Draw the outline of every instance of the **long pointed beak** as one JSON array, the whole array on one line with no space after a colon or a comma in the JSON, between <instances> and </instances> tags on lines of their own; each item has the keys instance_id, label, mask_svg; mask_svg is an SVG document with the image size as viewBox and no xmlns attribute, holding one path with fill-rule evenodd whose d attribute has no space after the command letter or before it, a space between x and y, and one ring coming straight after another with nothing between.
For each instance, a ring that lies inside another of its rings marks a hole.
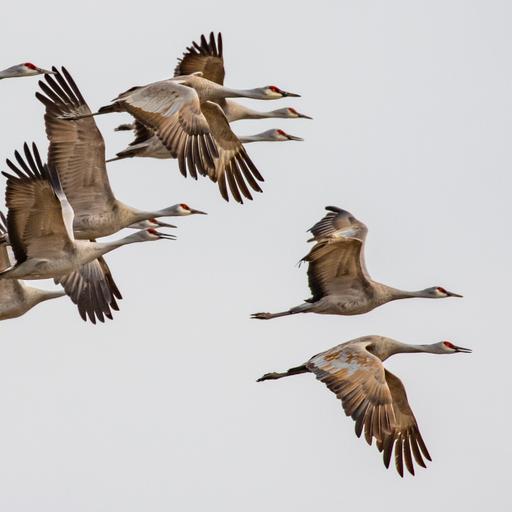
<instances>
[{"instance_id":1,"label":"long pointed beak","mask_svg":"<svg viewBox=\"0 0 512 512\"><path fill-rule=\"evenodd\" d=\"M287 139L293 141L304 141L304 139L300 137L295 136L288 134L286 134Z\"/></svg>"},{"instance_id":2,"label":"long pointed beak","mask_svg":"<svg viewBox=\"0 0 512 512\"><path fill-rule=\"evenodd\" d=\"M157 220L156 221L157 226L162 227L173 228L177 228L177 226L175 225L170 224Z\"/></svg>"},{"instance_id":3,"label":"long pointed beak","mask_svg":"<svg viewBox=\"0 0 512 512\"><path fill-rule=\"evenodd\" d=\"M301 97L301 95L299 94L289 92L285 91L281 91L282 97Z\"/></svg>"},{"instance_id":4,"label":"long pointed beak","mask_svg":"<svg viewBox=\"0 0 512 512\"><path fill-rule=\"evenodd\" d=\"M190 208L190 210L189 210L191 214L198 214L207 215L207 213L202 211Z\"/></svg>"},{"instance_id":5,"label":"long pointed beak","mask_svg":"<svg viewBox=\"0 0 512 512\"><path fill-rule=\"evenodd\" d=\"M158 236L160 239L175 240L176 240L176 236L164 233L158 232Z\"/></svg>"},{"instance_id":6,"label":"long pointed beak","mask_svg":"<svg viewBox=\"0 0 512 512\"><path fill-rule=\"evenodd\" d=\"M455 350L458 352L465 353L472 353L472 351L471 349L457 346L455 346Z\"/></svg>"},{"instance_id":7,"label":"long pointed beak","mask_svg":"<svg viewBox=\"0 0 512 512\"><path fill-rule=\"evenodd\" d=\"M447 291L447 296L450 297L454 297L463 298L463 295L462 295L452 292Z\"/></svg>"},{"instance_id":8,"label":"long pointed beak","mask_svg":"<svg viewBox=\"0 0 512 512\"><path fill-rule=\"evenodd\" d=\"M37 71L41 73L42 74L47 74L54 75L57 74L53 71L48 70L41 68L37 68Z\"/></svg>"},{"instance_id":9,"label":"long pointed beak","mask_svg":"<svg viewBox=\"0 0 512 512\"><path fill-rule=\"evenodd\" d=\"M308 116L304 114L299 113L298 116L300 118L309 119L311 120L314 119L310 116Z\"/></svg>"}]
</instances>

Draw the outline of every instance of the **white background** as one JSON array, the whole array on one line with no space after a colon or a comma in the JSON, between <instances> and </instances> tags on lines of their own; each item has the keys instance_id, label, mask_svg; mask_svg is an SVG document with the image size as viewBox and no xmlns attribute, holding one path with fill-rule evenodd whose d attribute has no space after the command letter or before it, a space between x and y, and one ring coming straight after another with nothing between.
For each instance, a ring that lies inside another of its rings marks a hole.
<instances>
[{"instance_id":1,"label":"white background","mask_svg":"<svg viewBox=\"0 0 512 512\"><path fill-rule=\"evenodd\" d=\"M261 111L290 105L316 119L240 122L233 126L240 135L279 127L307 141L247 146L265 179L264 193L245 206L224 203L213 183L181 178L175 161L132 160L110 164L109 171L116 197L134 206L151 210L184 201L210 215L179 219L178 241L126 247L107 257L124 298L113 322L95 327L82 321L72 303L65 298L38 306L22 318L0 324L0 509L7 512L257 511L362 510L510 510L510 322L510 225L511 3L504 1L341 1L239 3L216 0L208 2L12 2L3 6L0 69L27 60L41 66L66 65L94 110L128 88L168 77L185 47L204 32L223 31L228 85L242 89L270 84L302 94L302 99L247 103ZM400 479L394 470L386 470L376 449L357 439L336 398L310 375L256 385L255 380L266 371L285 370L338 343L366 334L382 334L410 343L431 343L446 339L474 350L473 355L436 356L402 355L385 364L403 380L433 462L413 478ZM368 225L367 264L374 279L407 290L439 285L464 295L464 299L400 301L358 317L303 315L263 322L248 319L251 312L282 310L309 297L305 272L294 265L308 250L306 231L331 203L347 209ZM36 77L0 81L1 159L8 157L26 141L35 141L46 151L42 106L35 99ZM129 116L115 113L98 119L110 157L129 142L129 135L111 131Z\"/></svg>"}]
</instances>

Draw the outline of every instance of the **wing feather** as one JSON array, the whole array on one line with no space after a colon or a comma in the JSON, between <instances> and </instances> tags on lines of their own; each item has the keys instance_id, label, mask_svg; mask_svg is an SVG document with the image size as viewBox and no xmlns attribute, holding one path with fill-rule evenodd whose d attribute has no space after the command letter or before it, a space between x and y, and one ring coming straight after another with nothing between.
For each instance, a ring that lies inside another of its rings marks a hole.
<instances>
[{"instance_id":1,"label":"wing feather","mask_svg":"<svg viewBox=\"0 0 512 512\"><path fill-rule=\"evenodd\" d=\"M60 71L53 67L55 79L49 75L45 75L46 82L38 81L43 94L37 91L36 96L46 107L45 119L46 131L50 143L48 155L49 164L57 169L65 194L78 216L101 213L111 211L115 198L111 189L105 165L105 147L103 138L93 117L71 120L69 118L91 114L91 111L71 76L64 67Z\"/></svg>"},{"instance_id":2,"label":"wing feather","mask_svg":"<svg viewBox=\"0 0 512 512\"><path fill-rule=\"evenodd\" d=\"M54 282L62 285L66 293L77 306L81 317L85 322L88 318L95 325L97 320L104 322L105 318L112 319L112 314L111 310L119 310L116 299L121 299L122 297L114 281L110 270L105 260L101 257L80 267L77 271L71 273L65 276L54 278Z\"/></svg>"},{"instance_id":3,"label":"wing feather","mask_svg":"<svg viewBox=\"0 0 512 512\"><path fill-rule=\"evenodd\" d=\"M7 164L15 174L2 173L7 178L6 197L6 203L9 210L7 219L10 242L18 264L22 263L30 256L49 259L61 254L62 250L72 242L65 224L72 220L72 211L68 209L65 200L60 201L57 195L61 193L58 188L58 182L51 178L51 172L47 166L43 166L36 146L32 146L33 159L28 144L24 145L25 160L16 152L16 158L19 166L8 160Z\"/></svg>"},{"instance_id":4,"label":"wing feather","mask_svg":"<svg viewBox=\"0 0 512 512\"><path fill-rule=\"evenodd\" d=\"M196 72L202 72L202 77L219 84L223 86L225 75L223 56L223 45L221 32L219 32L216 39L212 31L207 42L205 35L201 35L200 44L193 42L191 47L188 47L182 58L178 59L178 63L174 71L174 76L190 75Z\"/></svg>"},{"instance_id":5,"label":"wing feather","mask_svg":"<svg viewBox=\"0 0 512 512\"><path fill-rule=\"evenodd\" d=\"M431 460L430 456L421 435L414 415L409 405L404 387L400 379L384 368L380 359L371 353L371 340L344 343L315 356L305 366L340 399L346 415L352 417L355 422L355 431L358 438L363 434L369 445L375 438L378 450L383 453L383 462L388 468L393 454L397 472L403 477L404 467L414 476L414 461L420 466L426 467L424 459Z\"/></svg>"},{"instance_id":6,"label":"wing feather","mask_svg":"<svg viewBox=\"0 0 512 512\"><path fill-rule=\"evenodd\" d=\"M344 295L356 290L371 294L372 290L370 277L366 269L364 258L364 247L367 231L366 226L346 211L335 207L326 207L328 213L309 230L313 234L313 238L308 240L317 242L308 254L301 261L309 262L308 271L309 286L312 293L312 301L316 301L327 295Z\"/></svg>"}]
</instances>

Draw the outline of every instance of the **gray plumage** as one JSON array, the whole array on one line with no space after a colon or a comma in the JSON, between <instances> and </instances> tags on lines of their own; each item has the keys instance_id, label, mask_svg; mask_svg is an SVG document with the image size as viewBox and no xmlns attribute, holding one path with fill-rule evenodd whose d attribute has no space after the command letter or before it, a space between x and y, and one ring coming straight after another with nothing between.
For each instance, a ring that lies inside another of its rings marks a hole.
<instances>
[{"instance_id":1,"label":"gray plumage","mask_svg":"<svg viewBox=\"0 0 512 512\"><path fill-rule=\"evenodd\" d=\"M411 474L415 475L414 462L426 468L425 460L431 459L408 401L405 388L400 379L386 369L381 363L392 355L403 353L453 354L460 352L470 352L472 350L457 346L448 341L427 345L410 345L385 337L372 335L354 339L316 355L304 364L282 373L273 372L264 375L258 381L274 380L289 376L311 372L332 391L341 401L345 413L355 421L355 431L358 438L363 434L369 446L375 438L377 449L383 453L384 465L388 468L393 454L397 471L403 477L404 465Z\"/></svg>"},{"instance_id":2,"label":"gray plumage","mask_svg":"<svg viewBox=\"0 0 512 512\"><path fill-rule=\"evenodd\" d=\"M47 135L50 142L48 157L49 164L57 169L65 193L75 211L74 232L78 239L91 240L110 235L135 223L165 216L183 216L201 212L197 210L181 208L184 203L177 204L161 210L151 211L143 211L124 204L115 197L111 188L106 169L104 140L93 117L87 117L91 112L75 82L64 67L61 72L54 68L55 78L45 76L46 83L40 80L39 85L44 94L37 92L36 97L46 106L45 121ZM75 115L87 116L75 121L63 120L63 117Z\"/></svg>"},{"instance_id":3,"label":"gray plumage","mask_svg":"<svg viewBox=\"0 0 512 512\"><path fill-rule=\"evenodd\" d=\"M74 212L62 188L56 170L43 163L35 144L31 151L26 143L24 149L25 158L15 151L16 163L6 160L12 173L2 172L7 179L6 193L8 238L16 259L15 265L0 272L0 281L8 279L43 279L52 278L63 285L66 292L77 305L83 320L87 317L94 323L111 317L111 309L117 309L115 298L121 298L102 255L125 245L138 242L152 241L170 237L151 229L141 231L119 240L101 243L75 239L73 229Z\"/></svg>"},{"instance_id":4,"label":"gray plumage","mask_svg":"<svg viewBox=\"0 0 512 512\"><path fill-rule=\"evenodd\" d=\"M4 280L0 279L0 320L12 319L23 315L35 306L41 302L64 296L66 295L62 290L50 291L36 288L25 285L22 281L14 279L8 280ZM8 245L8 241L6 221L4 215L0 211L0 273L11 267L7 249Z\"/></svg>"},{"instance_id":5,"label":"gray plumage","mask_svg":"<svg viewBox=\"0 0 512 512\"><path fill-rule=\"evenodd\" d=\"M314 235L309 241L315 242L314 248L301 260L308 263L308 283L313 296L303 304L279 313L257 313L251 316L257 319L268 319L300 313L312 312L321 314L354 315L366 313L381 305L391 301L408 298L441 298L462 296L438 286L416 291L400 290L372 280L366 268L364 257L364 247L368 228L348 212L336 207L330 206L325 209L329 212L309 230Z\"/></svg>"}]
</instances>

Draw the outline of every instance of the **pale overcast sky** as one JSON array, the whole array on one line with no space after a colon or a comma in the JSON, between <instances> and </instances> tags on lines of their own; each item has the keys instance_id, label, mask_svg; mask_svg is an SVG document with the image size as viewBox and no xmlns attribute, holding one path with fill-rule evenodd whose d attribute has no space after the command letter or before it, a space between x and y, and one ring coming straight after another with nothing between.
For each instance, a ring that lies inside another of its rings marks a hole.
<instances>
[{"instance_id":1,"label":"pale overcast sky","mask_svg":"<svg viewBox=\"0 0 512 512\"><path fill-rule=\"evenodd\" d=\"M247 150L266 179L264 193L245 206L224 203L213 183L182 178L174 161L135 159L109 165L114 194L126 203L147 209L185 202L210 214L177 220L179 241L127 247L107 257L124 298L114 321L96 327L82 321L68 299L41 304L22 318L0 324L0 510L11 512L213 511L236 512L335 510L454 511L510 510L510 356L510 226L512 69L510 64L512 5L505 1L337 1L248 3L220 1L62 2L29 1L4 4L0 69L28 60L41 66L66 65L94 110L127 88L169 77L185 46L209 30L223 31L228 86L246 88L271 84L302 94L302 98L269 102L246 102L261 111L291 105L315 120L274 120L236 123L237 134L249 134L276 127L305 138L305 142L250 145ZM384 468L379 452L355 437L353 421L345 416L337 399L310 374L258 385L255 380L266 371L285 370L334 345L365 334L381 334L411 343L431 343L446 339L475 351L451 356L402 355L385 364L403 380L433 462L413 478ZM346 208L368 225L367 264L374 279L409 290L439 285L463 294L465 299L401 301L355 317L304 315L264 322L249 320L251 312L286 309L309 297L305 269L295 264L308 250L306 231L331 204ZM2 161L26 141L36 141L46 151L42 106L34 98L38 78L1 80ZM111 131L129 116L115 113L98 119L110 156L126 146L130 135Z\"/></svg>"}]
</instances>

